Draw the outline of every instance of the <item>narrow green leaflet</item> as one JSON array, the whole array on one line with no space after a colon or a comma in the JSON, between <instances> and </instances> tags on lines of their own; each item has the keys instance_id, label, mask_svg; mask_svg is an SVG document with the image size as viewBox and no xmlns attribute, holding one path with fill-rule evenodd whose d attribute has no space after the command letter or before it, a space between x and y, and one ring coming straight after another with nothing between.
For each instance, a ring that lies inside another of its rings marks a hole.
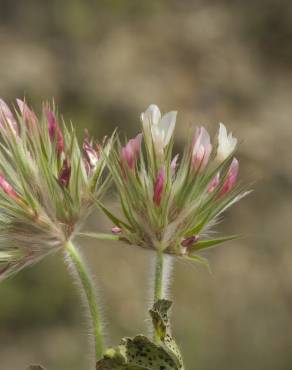
<instances>
[{"instance_id":1,"label":"narrow green leaflet","mask_svg":"<svg viewBox=\"0 0 292 370\"><path fill-rule=\"evenodd\" d=\"M166 300L158 300L150 311L155 332L158 334L160 340L160 344L155 344L145 336L139 335L133 338L123 338L120 345L118 347L107 350L103 358L97 364L96 370L183 370L183 364L181 355L177 345L172 337L170 327L168 316L168 312L171 306L171 302Z\"/></svg>"},{"instance_id":2,"label":"narrow green leaflet","mask_svg":"<svg viewBox=\"0 0 292 370\"><path fill-rule=\"evenodd\" d=\"M38 365L32 365L28 367L27 370L45 370L42 366Z\"/></svg>"},{"instance_id":3,"label":"narrow green leaflet","mask_svg":"<svg viewBox=\"0 0 292 370\"><path fill-rule=\"evenodd\" d=\"M104 206L103 205L100 201L96 201L97 206L102 210L115 225L121 227L125 227L130 230L131 230L131 227L121 220L119 219L115 216Z\"/></svg>"},{"instance_id":4,"label":"narrow green leaflet","mask_svg":"<svg viewBox=\"0 0 292 370\"><path fill-rule=\"evenodd\" d=\"M198 242L191 246L190 245L190 250L192 251L196 251L209 248L212 247L214 247L222 243L240 238L240 236L238 235L230 235L232 236L228 236L215 239L198 241Z\"/></svg>"}]
</instances>

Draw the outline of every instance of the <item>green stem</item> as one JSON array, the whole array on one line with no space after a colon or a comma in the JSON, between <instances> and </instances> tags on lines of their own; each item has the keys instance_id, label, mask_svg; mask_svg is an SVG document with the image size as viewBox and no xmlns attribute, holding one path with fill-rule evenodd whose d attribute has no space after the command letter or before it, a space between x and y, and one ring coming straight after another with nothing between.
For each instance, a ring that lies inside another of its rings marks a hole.
<instances>
[{"instance_id":1,"label":"green stem","mask_svg":"<svg viewBox=\"0 0 292 370\"><path fill-rule=\"evenodd\" d=\"M164 286L163 278L164 258L163 252L159 251L157 251L156 255L155 266L154 287L154 303L158 300L163 298L163 284ZM159 337L154 331L154 335L153 338L156 343L159 341Z\"/></svg>"},{"instance_id":2,"label":"green stem","mask_svg":"<svg viewBox=\"0 0 292 370\"><path fill-rule=\"evenodd\" d=\"M80 281L80 284L84 292L89 310L92 323L96 360L98 360L102 357L103 353L103 338L101 321L94 288L90 277L88 273L84 263L78 251L72 243L71 241L68 241L65 246L65 248L74 266Z\"/></svg>"}]
</instances>

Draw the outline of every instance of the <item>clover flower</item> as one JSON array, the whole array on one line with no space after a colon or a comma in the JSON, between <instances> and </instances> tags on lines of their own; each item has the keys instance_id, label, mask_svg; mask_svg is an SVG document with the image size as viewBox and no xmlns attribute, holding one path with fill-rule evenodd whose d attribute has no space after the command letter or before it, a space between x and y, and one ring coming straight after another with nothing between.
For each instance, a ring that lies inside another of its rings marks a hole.
<instances>
[{"instance_id":1,"label":"clover flower","mask_svg":"<svg viewBox=\"0 0 292 370\"><path fill-rule=\"evenodd\" d=\"M48 254L58 250L74 236L93 207L96 198L100 197L107 183L100 184L105 163L100 155L101 147L96 145L86 136L81 149L78 143L75 131L72 126L66 127L64 123L48 105L44 104L42 117L38 119L35 113L28 107L26 103L18 99L17 103L18 109L13 112L4 101L0 99L0 134L1 138L0 159L0 280L18 271L25 266L33 263ZM105 146L104 151L108 153L110 142Z\"/></svg>"},{"instance_id":2,"label":"clover flower","mask_svg":"<svg viewBox=\"0 0 292 370\"><path fill-rule=\"evenodd\" d=\"M237 140L227 133L226 127L220 124L218 138L218 145L211 144L210 136L204 127L197 128L192 139L186 147L181 160L178 165L178 155L172 156L173 136L176 113L171 111L162 117L159 108L152 104L141 116L143 132L123 146L118 140L115 148L107 157L108 165L117 189L124 218L117 217L101 204L101 207L114 224L112 231L121 240L133 245L154 249L161 252L188 258L199 259L194 253L199 250L219 244L235 237L231 236L214 239L210 237L210 230L217 222L224 211L247 194L237 183L239 163L234 154ZM143 144L141 148L142 135Z\"/></svg>"}]
</instances>

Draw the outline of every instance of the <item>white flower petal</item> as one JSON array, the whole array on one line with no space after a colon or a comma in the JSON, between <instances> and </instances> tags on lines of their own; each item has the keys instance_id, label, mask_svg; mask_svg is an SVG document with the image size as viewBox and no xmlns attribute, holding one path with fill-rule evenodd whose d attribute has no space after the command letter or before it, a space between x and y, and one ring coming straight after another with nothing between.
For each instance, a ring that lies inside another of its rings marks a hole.
<instances>
[{"instance_id":1,"label":"white flower petal","mask_svg":"<svg viewBox=\"0 0 292 370\"><path fill-rule=\"evenodd\" d=\"M158 124L159 130L163 132L163 137L164 147L168 144L173 134L175 128L177 112L176 111L173 111L166 113Z\"/></svg>"},{"instance_id":2,"label":"white flower petal","mask_svg":"<svg viewBox=\"0 0 292 370\"><path fill-rule=\"evenodd\" d=\"M161 119L161 113L157 105L153 104L151 104L144 113L141 114L141 120L143 124L148 124L152 125L153 124L155 125L159 123Z\"/></svg>"},{"instance_id":3,"label":"white flower petal","mask_svg":"<svg viewBox=\"0 0 292 370\"><path fill-rule=\"evenodd\" d=\"M216 159L220 162L224 161L234 150L237 144L237 139L232 136L232 133L227 134L227 130L224 124L220 123L219 125L218 140L218 146Z\"/></svg>"}]
</instances>

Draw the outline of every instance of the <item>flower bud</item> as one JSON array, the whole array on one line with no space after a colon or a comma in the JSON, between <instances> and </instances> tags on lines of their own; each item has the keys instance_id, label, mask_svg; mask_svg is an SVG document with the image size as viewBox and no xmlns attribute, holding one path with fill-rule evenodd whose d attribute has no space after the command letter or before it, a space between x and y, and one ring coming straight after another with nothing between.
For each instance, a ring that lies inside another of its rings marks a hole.
<instances>
[{"instance_id":1,"label":"flower bud","mask_svg":"<svg viewBox=\"0 0 292 370\"><path fill-rule=\"evenodd\" d=\"M51 142L54 143L56 140L56 146L58 155L59 155L63 152L64 148L64 144L63 137L61 130L57 122L55 115L50 109L46 108L45 111L48 123L48 129Z\"/></svg>"},{"instance_id":2,"label":"flower bud","mask_svg":"<svg viewBox=\"0 0 292 370\"><path fill-rule=\"evenodd\" d=\"M220 181L220 173L218 172L213 178L210 183L207 190L209 192L207 193L212 193L217 187Z\"/></svg>"},{"instance_id":3,"label":"flower bud","mask_svg":"<svg viewBox=\"0 0 292 370\"><path fill-rule=\"evenodd\" d=\"M11 198L18 198L18 196L14 189L13 188L6 180L1 174L0 177L0 188Z\"/></svg>"},{"instance_id":4,"label":"flower bud","mask_svg":"<svg viewBox=\"0 0 292 370\"><path fill-rule=\"evenodd\" d=\"M86 136L84 139L83 145L83 149L84 161L87 173L94 170L96 167L100 157L99 154L98 150L95 150L91 143L89 141L87 136L87 132L86 131Z\"/></svg>"},{"instance_id":5,"label":"flower bud","mask_svg":"<svg viewBox=\"0 0 292 370\"><path fill-rule=\"evenodd\" d=\"M127 162L128 167L133 170L135 167L136 162L139 157L141 149L142 134L140 133L133 139L129 140L129 141L126 146L121 149L121 160L123 164Z\"/></svg>"},{"instance_id":6,"label":"flower bud","mask_svg":"<svg viewBox=\"0 0 292 370\"><path fill-rule=\"evenodd\" d=\"M234 157L228 171L226 180L225 181L220 192L220 196L221 196L227 193L232 189L236 182L238 174L239 168L239 163L237 159L235 158Z\"/></svg>"},{"instance_id":7,"label":"flower bud","mask_svg":"<svg viewBox=\"0 0 292 370\"><path fill-rule=\"evenodd\" d=\"M183 240L182 239L181 245L184 247L188 247L194 244L199 240L199 236L198 235L194 235L194 236L189 237Z\"/></svg>"},{"instance_id":8,"label":"flower bud","mask_svg":"<svg viewBox=\"0 0 292 370\"><path fill-rule=\"evenodd\" d=\"M27 126L30 127L30 125L33 127L37 125L38 121L38 120L34 112L29 108L25 102L19 99L16 99L17 104L22 115Z\"/></svg>"},{"instance_id":9,"label":"flower bud","mask_svg":"<svg viewBox=\"0 0 292 370\"><path fill-rule=\"evenodd\" d=\"M14 134L18 134L18 128L17 123L14 116L6 103L1 99L0 100L0 128L4 128L4 130L7 126L6 127L7 123L11 129L14 133Z\"/></svg>"},{"instance_id":10,"label":"flower bud","mask_svg":"<svg viewBox=\"0 0 292 370\"><path fill-rule=\"evenodd\" d=\"M174 176L176 172L176 170L178 163L177 163L179 156L179 154L177 154L172 160L170 165L170 169L172 176Z\"/></svg>"},{"instance_id":11,"label":"flower bud","mask_svg":"<svg viewBox=\"0 0 292 370\"><path fill-rule=\"evenodd\" d=\"M201 127L196 129L196 131L193 142L192 157L192 164L195 170L202 170L207 166L212 149L212 146L210 141L210 137L208 133L205 129L204 127Z\"/></svg>"},{"instance_id":12,"label":"flower bud","mask_svg":"<svg viewBox=\"0 0 292 370\"><path fill-rule=\"evenodd\" d=\"M122 230L122 229L116 226L111 229L111 230L113 234L120 234Z\"/></svg>"},{"instance_id":13,"label":"flower bud","mask_svg":"<svg viewBox=\"0 0 292 370\"><path fill-rule=\"evenodd\" d=\"M164 188L165 180L165 171L163 167L158 173L155 183L154 188L154 192L153 199L154 203L158 206L160 205Z\"/></svg>"},{"instance_id":14,"label":"flower bud","mask_svg":"<svg viewBox=\"0 0 292 370\"><path fill-rule=\"evenodd\" d=\"M64 159L61 171L59 175L59 183L64 187L68 187L71 175L71 166L68 159Z\"/></svg>"}]
</instances>

